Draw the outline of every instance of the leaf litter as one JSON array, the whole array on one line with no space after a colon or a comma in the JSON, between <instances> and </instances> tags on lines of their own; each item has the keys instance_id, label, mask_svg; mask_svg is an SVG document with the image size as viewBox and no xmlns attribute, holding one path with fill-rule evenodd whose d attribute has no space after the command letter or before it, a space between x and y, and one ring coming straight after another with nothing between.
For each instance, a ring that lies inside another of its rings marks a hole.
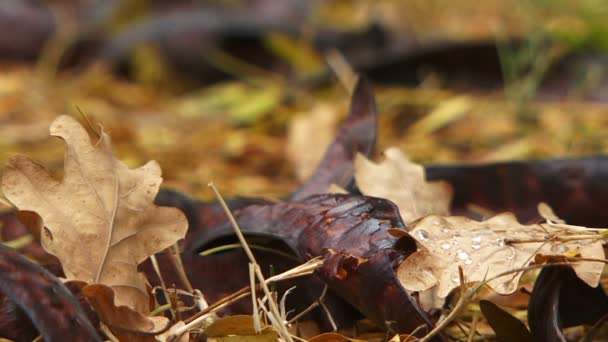
<instances>
[{"instance_id":1,"label":"leaf litter","mask_svg":"<svg viewBox=\"0 0 608 342\"><path fill-rule=\"evenodd\" d=\"M426 181L423 167L408 160L404 153L393 146L384 152L385 160L376 164L359 154L355 160L355 178L360 191L366 195L385 198L395 202L404 221L409 224L407 229L420 248L399 265L397 272L401 284L409 291L424 291L436 287L437 297L444 298L455 288L460 286L459 267L463 268L467 282L481 282L504 272L513 271L513 274L491 280L488 285L499 294L506 295L514 292L523 273L515 270L531 265L536 255L574 255L589 260L599 260L571 263L576 275L591 287L598 285L604 266L603 236L601 230L569 225L555 215L550 207L544 203L539 204L539 214L546 219L545 223L526 225L520 224L512 213L502 213L482 222L459 216L448 216L453 191L448 183L440 181Z\"/></svg>"}]
</instances>

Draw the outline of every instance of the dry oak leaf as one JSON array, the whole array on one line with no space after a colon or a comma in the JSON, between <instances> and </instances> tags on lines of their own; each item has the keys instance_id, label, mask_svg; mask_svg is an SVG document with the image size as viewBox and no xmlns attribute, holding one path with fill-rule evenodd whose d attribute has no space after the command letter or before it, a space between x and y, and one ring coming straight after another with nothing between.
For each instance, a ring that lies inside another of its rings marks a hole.
<instances>
[{"instance_id":1,"label":"dry oak leaf","mask_svg":"<svg viewBox=\"0 0 608 342\"><path fill-rule=\"evenodd\" d=\"M365 156L358 154L355 160L355 178L357 185L362 193L369 196L385 198L394 202L399 208L401 216L406 224L424 216L432 214L448 216L453 190L447 182L440 181L426 182L424 167L412 162L396 147L390 147L384 152L385 160L377 164L369 160Z\"/></svg>"},{"instance_id":2,"label":"dry oak leaf","mask_svg":"<svg viewBox=\"0 0 608 342\"><path fill-rule=\"evenodd\" d=\"M488 220L479 222L465 217L442 217L433 215L425 217L412 223L410 233L422 247L398 266L397 275L404 288L411 291L422 291L438 285L437 295L443 299L453 289L460 285L458 266L463 268L466 282L484 281L504 272L515 270L529 265L537 254L561 255L571 250L577 249L582 258L605 259L602 243L603 236L596 230L588 230L583 227L549 223L529 225L521 225L512 213L503 213ZM604 266L603 262L583 261L571 264L578 277L593 287L597 286ZM499 294L510 294L516 290L523 272L515 272L491 281L487 284Z\"/></svg>"},{"instance_id":3,"label":"dry oak leaf","mask_svg":"<svg viewBox=\"0 0 608 342\"><path fill-rule=\"evenodd\" d=\"M153 333L162 332L166 333L170 330L168 327L169 321L166 317L160 316L146 316L126 306L118 306L114 305L114 293L111 288L102 284L85 285L82 289L82 294L86 297L88 302L93 308L101 321L109 328L112 333L119 341L142 342L156 342L156 335ZM146 334L139 334L135 332L148 333ZM185 334L182 337L189 335Z\"/></svg>"},{"instance_id":4,"label":"dry oak leaf","mask_svg":"<svg viewBox=\"0 0 608 342\"><path fill-rule=\"evenodd\" d=\"M112 287L116 295L116 305L125 305L139 312L148 313L149 307L144 275L137 272L137 265L149 256L170 246L183 237L187 229L187 220L181 211L175 208L157 207L153 202L162 180L160 167L154 160L137 169L130 169L112 155L110 137L104 132L94 146L85 130L73 117L60 116L50 125L50 134L62 138L67 145L64 160L64 176L61 182L51 177L45 168L25 156L15 156L10 159L2 179L2 189L6 197L21 210L35 211L43 218L45 228L40 239L44 248L59 259L68 280L79 280L89 283L101 283Z\"/></svg>"}]
</instances>

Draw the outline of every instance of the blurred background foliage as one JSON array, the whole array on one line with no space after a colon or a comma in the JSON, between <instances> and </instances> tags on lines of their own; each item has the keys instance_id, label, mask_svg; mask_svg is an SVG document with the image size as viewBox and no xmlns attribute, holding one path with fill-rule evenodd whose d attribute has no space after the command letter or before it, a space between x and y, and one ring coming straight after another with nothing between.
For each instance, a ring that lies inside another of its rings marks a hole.
<instances>
[{"instance_id":1,"label":"blurred background foliage","mask_svg":"<svg viewBox=\"0 0 608 342\"><path fill-rule=\"evenodd\" d=\"M571 156L607 152L608 86L606 75L608 44L608 2L597 0L487 0L321 1L223 0L126 0L122 1L68 0L38 1L4 0L0 6L0 165L14 153L26 153L54 170L61 170L63 147L61 142L48 136L48 125L55 116L66 113L102 125L111 135L119 157L134 167L152 158L161 162L166 185L199 197L211 198L206 185L212 179L226 195L246 195L276 198L293 190L312 170L348 109L349 93L358 71L374 81L381 118L378 152L393 144L404 149L413 160L424 163L455 163Z\"/></svg>"}]
</instances>

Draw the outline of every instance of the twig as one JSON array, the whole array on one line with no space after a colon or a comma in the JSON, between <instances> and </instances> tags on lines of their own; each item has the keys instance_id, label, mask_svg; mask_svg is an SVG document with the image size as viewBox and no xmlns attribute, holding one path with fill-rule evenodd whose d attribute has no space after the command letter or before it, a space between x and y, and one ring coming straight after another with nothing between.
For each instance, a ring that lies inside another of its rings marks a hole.
<instances>
[{"instance_id":1,"label":"twig","mask_svg":"<svg viewBox=\"0 0 608 342\"><path fill-rule=\"evenodd\" d=\"M257 268L257 264L249 263L249 274L252 304L254 329L257 335L261 330L258 306L255 288L255 269Z\"/></svg>"},{"instance_id":2,"label":"twig","mask_svg":"<svg viewBox=\"0 0 608 342\"><path fill-rule=\"evenodd\" d=\"M321 294L318 299L301 312L292 318L288 323L291 324L315 308L319 306L321 301L323 301L327 291L327 286L326 284Z\"/></svg>"},{"instance_id":3,"label":"twig","mask_svg":"<svg viewBox=\"0 0 608 342\"><path fill-rule=\"evenodd\" d=\"M173 317L176 317L176 313L173 307L173 304L171 300L168 295L166 285L159 266L157 259L155 255L151 255L150 258L153 268L159 279L164 297L166 301L169 305L171 309L171 313Z\"/></svg>"},{"instance_id":4,"label":"twig","mask_svg":"<svg viewBox=\"0 0 608 342\"><path fill-rule=\"evenodd\" d=\"M546 238L524 239L504 239L505 244L520 244L527 243L556 242L554 241L560 242L564 242L586 240L601 240L606 238L606 236L598 235L579 235L561 236L555 235Z\"/></svg>"},{"instance_id":5,"label":"twig","mask_svg":"<svg viewBox=\"0 0 608 342\"><path fill-rule=\"evenodd\" d=\"M554 264L534 265L520 268L503 272L483 281L476 286L474 286L469 289L464 291L465 295L461 295L458 301L452 311L427 334L423 338L418 341L420 342L424 342L428 341L436 335L448 325L458 315L465 305L483 286L492 281L510 274L515 273L538 269L549 266L558 265L570 266L570 263L552 263ZM467 286L465 284L460 286Z\"/></svg>"},{"instance_id":6,"label":"twig","mask_svg":"<svg viewBox=\"0 0 608 342\"><path fill-rule=\"evenodd\" d=\"M172 341L187 331L197 326L203 322L206 314L217 311L241 298L247 296L250 290L249 285L233 293L210 305L210 306L194 315L184 320L185 325L177 329L168 337L168 341ZM306 263L294 268L275 276L268 278L264 283L265 285L269 283L286 280L311 274L323 264L322 258L315 258L310 260ZM261 287L260 283L256 287L256 289L262 288Z\"/></svg>"},{"instance_id":7,"label":"twig","mask_svg":"<svg viewBox=\"0 0 608 342\"><path fill-rule=\"evenodd\" d=\"M478 322L479 316L478 312L475 312L473 316L473 320L471 325L468 337L467 342L472 342L476 332L476 327Z\"/></svg>"}]
</instances>

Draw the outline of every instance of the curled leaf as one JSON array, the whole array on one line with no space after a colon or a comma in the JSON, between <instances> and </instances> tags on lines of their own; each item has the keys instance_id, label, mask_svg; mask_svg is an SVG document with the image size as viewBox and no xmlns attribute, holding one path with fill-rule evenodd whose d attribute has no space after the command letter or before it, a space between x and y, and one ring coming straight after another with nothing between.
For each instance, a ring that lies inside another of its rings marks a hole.
<instances>
[{"instance_id":1,"label":"curled leaf","mask_svg":"<svg viewBox=\"0 0 608 342\"><path fill-rule=\"evenodd\" d=\"M45 341L62 341L69 336L71 341L101 341L95 329L78 303L67 288L53 275L38 265L28 260L13 249L0 245L0 296L3 300L0 312L0 335L6 337L17 340L32 340L39 333Z\"/></svg>"},{"instance_id":2,"label":"curled leaf","mask_svg":"<svg viewBox=\"0 0 608 342\"><path fill-rule=\"evenodd\" d=\"M110 287L100 284L85 285L82 289L82 293L94 309L102 322L108 326L114 335L122 341L153 342L155 333L159 333L167 328L168 319L164 317L148 317L141 314L126 306L116 306L114 303L114 292Z\"/></svg>"}]
</instances>

